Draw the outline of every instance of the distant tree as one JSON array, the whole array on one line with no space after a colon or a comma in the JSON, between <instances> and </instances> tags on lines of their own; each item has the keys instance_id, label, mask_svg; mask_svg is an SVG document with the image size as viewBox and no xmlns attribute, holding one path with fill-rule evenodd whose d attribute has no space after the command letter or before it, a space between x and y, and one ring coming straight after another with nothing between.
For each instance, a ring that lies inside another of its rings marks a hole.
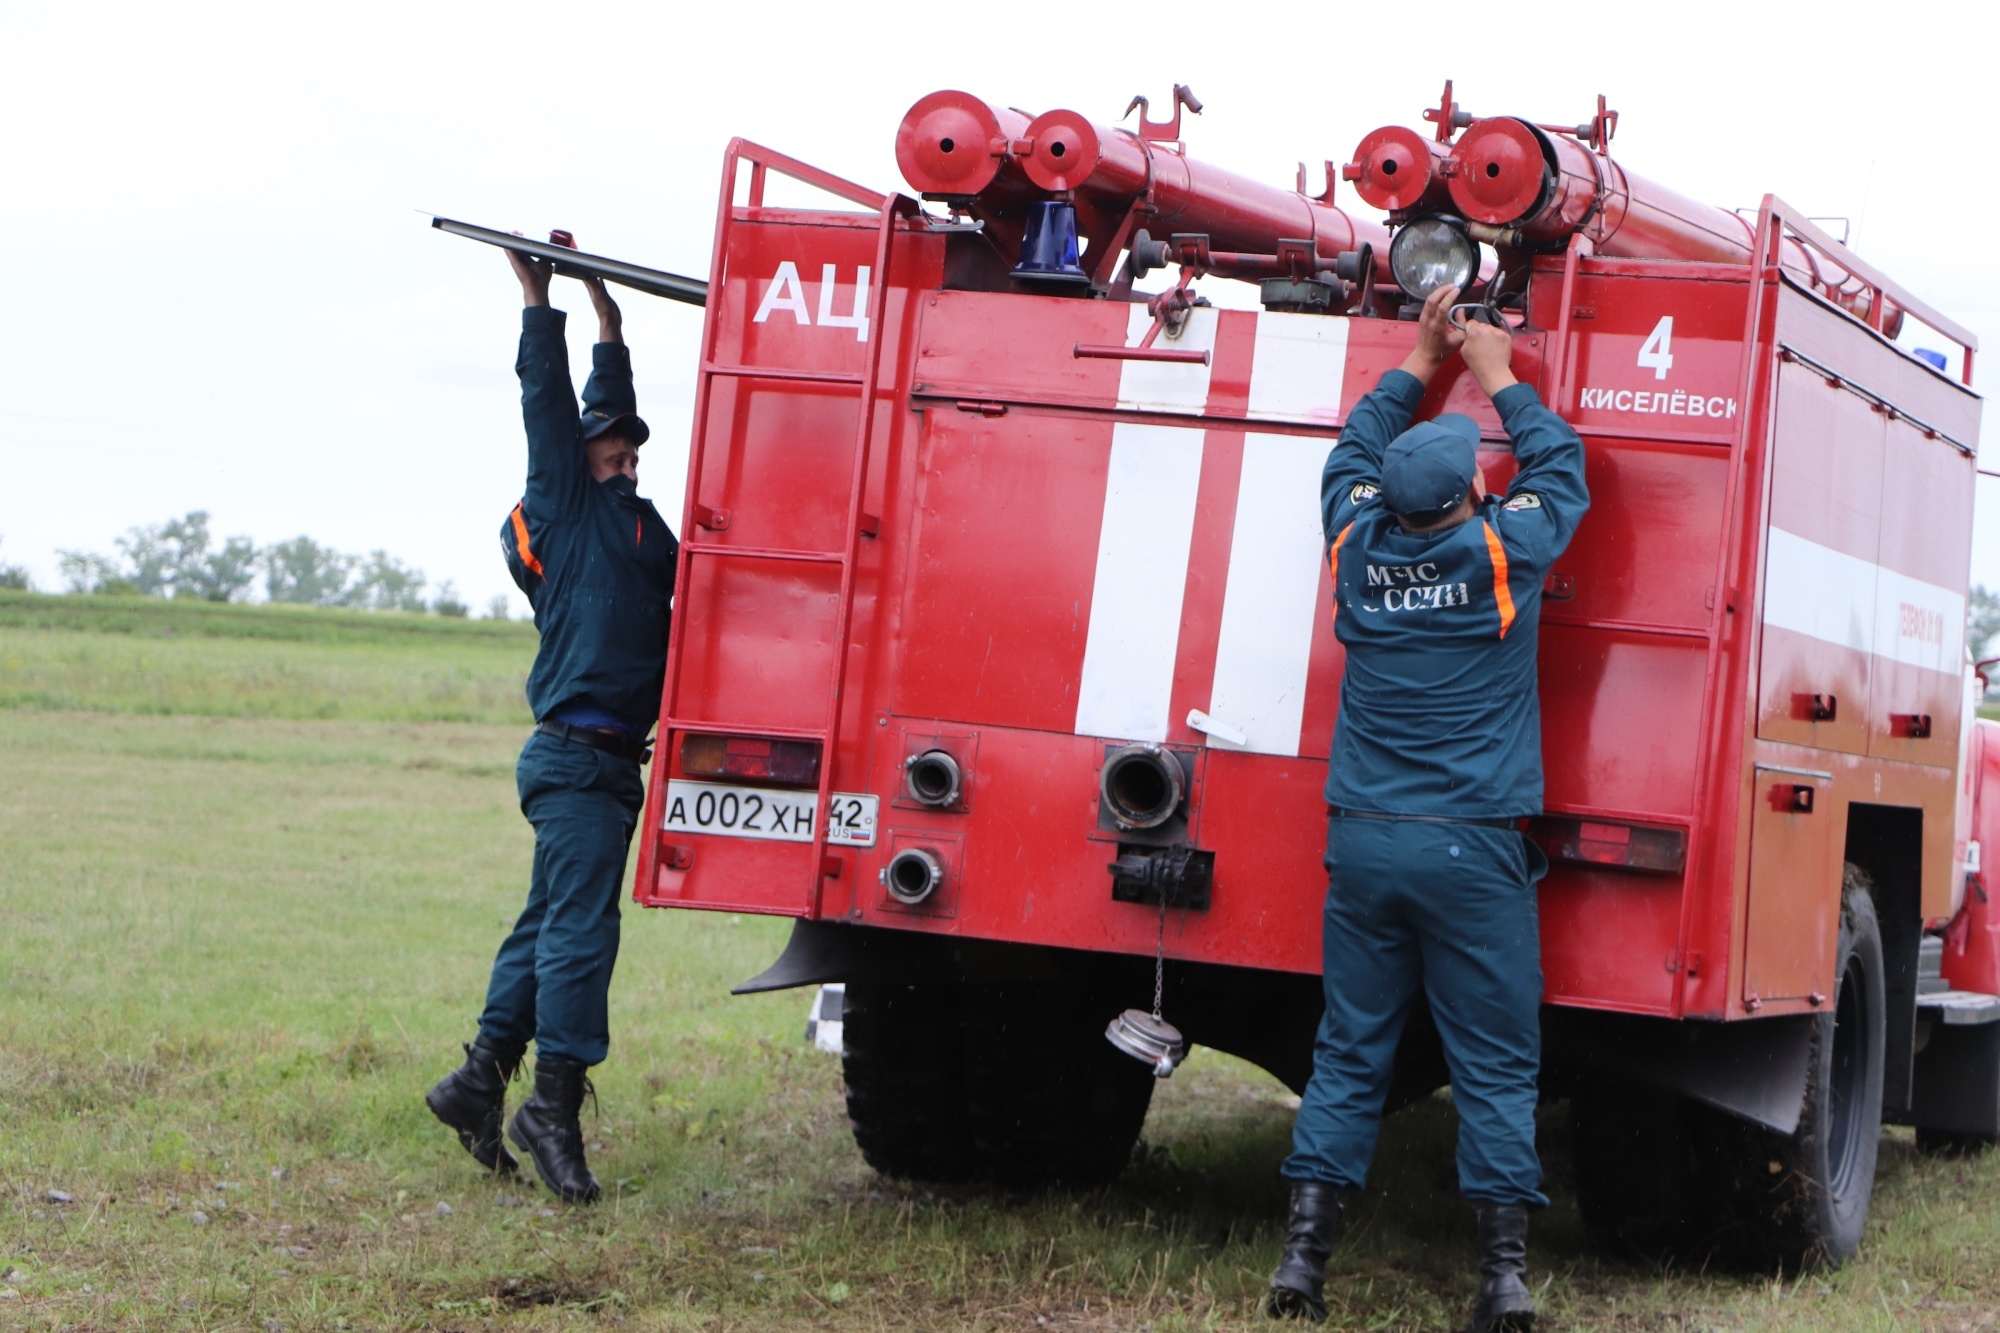
<instances>
[{"instance_id":1,"label":"distant tree","mask_svg":"<svg viewBox=\"0 0 2000 1333\"><path fill-rule=\"evenodd\" d=\"M229 537L219 550L212 550L208 512L197 510L159 524L134 526L114 542L122 558L114 559L91 552L58 551L64 580L71 591L199 598L219 602L231 601L250 586L256 551L248 537Z\"/></svg>"},{"instance_id":2,"label":"distant tree","mask_svg":"<svg viewBox=\"0 0 2000 1333\"><path fill-rule=\"evenodd\" d=\"M112 593L135 594L139 592L137 585L124 577L116 561L94 553L58 549L59 568L67 591L74 593Z\"/></svg>"},{"instance_id":3,"label":"distant tree","mask_svg":"<svg viewBox=\"0 0 2000 1333\"><path fill-rule=\"evenodd\" d=\"M424 598L425 574L378 549L363 557L343 553L303 535L260 549L248 537L229 537L216 549L210 533L208 512L197 510L159 524L134 526L116 540L117 558L86 551L59 550L59 567L69 592L200 598L223 603L245 594L261 571L267 596L273 602L435 613L463 617L470 611L450 582L441 585L434 603ZM3 581L10 567L0 565L0 586L9 586Z\"/></svg>"},{"instance_id":4,"label":"distant tree","mask_svg":"<svg viewBox=\"0 0 2000 1333\"><path fill-rule=\"evenodd\" d=\"M511 607L509 598L504 594L497 594L488 601L484 618L488 620L497 621L509 620Z\"/></svg>"},{"instance_id":5,"label":"distant tree","mask_svg":"<svg viewBox=\"0 0 2000 1333\"><path fill-rule=\"evenodd\" d=\"M470 610L469 606L458 597L453 580L446 580L440 586L430 609L439 616L449 618L468 618Z\"/></svg>"},{"instance_id":6,"label":"distant tree","mask_svg":"<svg viewBox=\"0 0 2000 1333\"><path fill-rule=\"evenodd\" d=\"M258 562L264 570L267 596L273 602L332 606L347 604L349 581L356 562L355 558L319 544L302 535L263 549L258 555Z\"/></svg>"},{"instance_id":7,"label":"distant tree","mask_svg":"<svg viewBox=\"0 0 2000 1333\"><path fill-rule=\"evenodd\" d=\"M176 574L174 593L175 597L194 596L210 602L227 602L235 600L251 585L255 576L257 549L248 537L235 536L226 539L220 550L202 553L196 560Z\"/></svg>"},{"instance_id":8,"label":"distant tree","mask_svg":"<svg viewBox=\"0 0 2000 1333\"><path fill-rule=\"evenodd\" d=\"M362 562L343 604L372 610L423 611L427 609L422 593L427 581L422 572L391 557L384 550L376 549Z\"/></svg>"},{"instance_id":9,"label":"distant tree","mask_svg":"<svg viewBox=\"0 0 2000 1333\"><path fill-rule=\"evenodd\" d=\"M160 524L134 526L113 542L125 559L120 576L144 595L165 596L173 595L180 571L191 566L205 555L209 541L207 512L198 510Z\"/></svg>"},{"instance_id":10,"label":"distant tree","mask_svg":"<svg viewBox=\"0 0 2000 1333\"><path fill-rule=\"evenodd\" d=\"M0 589L32 591L32 583L28 570L22 566L0 563Z\"/></svg>"},{"instance_id":11,"label":"distant tree","mask_svg":"<svg viewBox=\"0 0 2000 1333\"><path fill-rule=\"evenodd\" d=\"M2000 633L2000 594L1981 584L1975 584L1971 592L1969 610L1969 643L1975 659L1984 659L1991 650L1991 641L1996 633Z\"/></svg>"}]
</instances>

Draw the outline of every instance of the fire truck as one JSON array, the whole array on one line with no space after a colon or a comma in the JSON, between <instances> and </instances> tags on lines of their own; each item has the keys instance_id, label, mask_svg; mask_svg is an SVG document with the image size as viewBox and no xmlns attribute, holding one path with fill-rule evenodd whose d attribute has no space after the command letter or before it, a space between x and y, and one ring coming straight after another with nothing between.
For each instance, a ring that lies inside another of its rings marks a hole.
<instances>
[{"instance_id":1,"label":"fire truck","mask_svg":"<svg viewBox=\"0 0 2000 1333\"><path fill-rule=\"evenodd\" d=\"M1319 512L1319 475L1351 406L1411 350L1421 296L1457 283L1469 317L1512 328L1516 370L1585 440L1593 508L1545 584L1539 655L1547 809L1524 827L1553 865L1540 887L1546 1098L1569 1102L1584 1223L1606 1245L1767 1265L1841 1261L1860 1243L1884 1123L1912 1124L1925 1150L1976 1149L2000 1136L2000 917L1981 882L1979 848L2000 834L2000 731L1977 721L1965 626L1980 399L1969 389L1976 339L1775 196L1742 213L1703 205L1631 172L1609 152L1616 112L1561 126L1463 111L1447 86L1425 129L1379 128L1315 192L1256 183L1189 155L1180 122L1201 104L1180 87L1169 119L1111 127L1066 109L1031 115L948 90L918 100L896 131L907 194L882 194L743 140L727 148L707 285L552 250L574 266L705 306L673 637L633 894L640 905L795 917L789 947L741 992L843 982L846 1103L865 1160L903 1178L1100 1183L1121 1171L1180 1041L1236 1054L1301 1090L1319 1017L1325 778L1342 673ZM1481 467L1497 487L1513 470L1504 431L1471 377L1448 363L1417 415L1462 411L1482 425ZM1420 1013L1399 1050L1392 1106L1446 1084L1436 1031ZM820 208L766 202L777 177L825 196Z\"/></svg>"}]
</instances>

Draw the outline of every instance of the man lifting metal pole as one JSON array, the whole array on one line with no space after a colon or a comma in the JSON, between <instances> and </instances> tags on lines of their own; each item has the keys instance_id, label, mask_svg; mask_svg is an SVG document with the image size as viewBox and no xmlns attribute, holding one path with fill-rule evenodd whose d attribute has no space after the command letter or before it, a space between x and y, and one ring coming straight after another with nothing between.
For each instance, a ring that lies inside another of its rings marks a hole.
<instances>
[{"instance_id":1,"label":"man lifting metal pole","mask_svg":"<svg viewBox=\"0 0 2000 1333\"><path fill-rule=\"evenodd\" d=\"M650 431L638 414L620 312L603 285L607 278L654 291L668 275L621 265L623 276L605 270L606 261L573 265L562 248L493 233L482 237L506 248L525 300L517 365L529 454L525 494L502 525L499 538L512 575L532 605L542 641L526 687L537 722L516 766L520 804L537 835L528 901L493 963L483 1016L464 1063L429 1091L426 1104L483 1167L504 1174L517 1165L500 1140L505 1092L531 1040L536 1044L534 1092L507 1127L507 1138L529 1155L543 1183L565 1202L594 1202L601 1189L587 1166L578 1114L590 1085L585 1073L609 1053L608 992L619 943L619 896L629 845L645 795L641 774L660 701L678 542L656 508L636 492L638 452ZM580 418L570 380L564 313L549 306L550 279L567 267L579 272L600 322Z\"/></svg>"}]
</instances>

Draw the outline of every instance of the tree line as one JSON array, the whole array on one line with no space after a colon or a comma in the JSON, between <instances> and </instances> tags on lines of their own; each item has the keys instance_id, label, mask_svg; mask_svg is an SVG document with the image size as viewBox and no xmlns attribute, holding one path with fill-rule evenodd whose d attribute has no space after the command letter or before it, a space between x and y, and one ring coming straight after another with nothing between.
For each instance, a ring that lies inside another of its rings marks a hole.
<instances>
[{"instance_id":1,"label":"tree line","mask_svg":"<svg viewBox=\"0 0 2000 1333\"><path fill-rule=\"evenodd\" d=\"M261 579L263 596L271 602L375 610L422 612L463 619L471 612L448 579L428 595L425 573L378 549L362 555L341 552L303 535L261 547L244 535L215 540L207 511L197 510L161 523L134 526L114 541L115 554L61 549L57 554L66 592L81 594L136 595L224 602L251 600ZM28 589L32 584L24 567L0 564L0 587ZM495 596L486 610L489 619L508 619L507 597Z\"/></svg>"},{"instance_id":2,"label":"tree line","mask_svg":"<svg viewBox=\"0 0 2000 1333\"><path fill-rule=\"evenodd\" d=\"M114 541L118 556L59 549L59 564L68 592L201 598L213 602L244 600L261 573L266 597L272 602L430 613L465 618L470 611L448 579L427 599L425 574L378 549L363 556L343 553L302 536L260 548L245 536L233 536L214 546L207 511L197 510L156 525L136 525ZM1983 658L2000 629L2000 593L1976 583L1969 594L1968 644L1975 658ZM28 590L33 584L25 567L0 562L0 589ZM489 601L487 619L507 619L508 600L503 594Z\"/></svg>"}]
</instances>

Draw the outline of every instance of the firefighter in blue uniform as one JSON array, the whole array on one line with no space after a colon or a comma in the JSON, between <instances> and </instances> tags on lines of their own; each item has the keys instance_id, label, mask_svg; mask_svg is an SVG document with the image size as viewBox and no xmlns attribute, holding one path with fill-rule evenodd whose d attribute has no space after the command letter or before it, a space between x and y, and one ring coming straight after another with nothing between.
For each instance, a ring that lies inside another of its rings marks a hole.
<instances>
[{"instance_id":1,"label":"firefighter in blue uniform","mask_svg":"<svg viewBox=\"0 0 2000 1333\"><path fill-rule=\"evenodd\" d=\"M1324 1268L1350 1200L1365 1184L1399 1037L1421 986L1442 1039L1460 1122L1458 1169L1462 1192L1476 1204L1483 1259L1472 1330L1529 1328L1535 1315L1525 1279L1527 1210L1546 1206L1534 1141L1542 986L1535 887L1547 864L1518 830L1520 818L1541 812L1543 789L1535 650L1542 581L1589 506L1580 438L1511 374L1512 334L1477 321L1455 328L1448 316L1457 290L1445 288L1424 303L1415 351L1355 406L1322 475L1322 511L1335 597L1335 630L1347 653L1326 796L1331 808L1325 858L1330 883L1323 923L1325 1013L1284 1174L1292 1183L1288 1235L1265 1305L1272 1317L1324 1319ZM1488 495L1475 459L1478 426L1457 413L1410 425L1429 380L1455 351L1491 398L1512 443L1518 470L1505 496Z\"/></svg>"},{"instance_id":2,"label":"firefighter in blue uniform","mask_svg":"<svg viewBox=\"0 0 2000 1333\"><path fill-rule=\"evenodd\" d=\"M660 700L678 541L652 504L636 494L637 452L650 433L636 410L629 353L622 341L620 312L598 279L584 280L601 327L580 420L568 368L564 313L549 307L550 265L509 252L526 298L517 364L530 457L525 495L501 526L501 543L513 576L530 600L542 640L526 688L537 723L516 765L520 804L537 835L528 904L497 953L478 1034L464 1064L431 1089L425 1101L483 1167L506 1173L518 1166L501 1141L504 1093L532 1038L536 1046L533 1092L507 1127L507 1137L530 1156L543 1182L565 1202L592 1202L600 1191L587 1166L579 1121L588 1070L608 1053L607 995L619 942L619 900L629 845L644 797L641 770Z\"/></svg>"}]
</instances>

